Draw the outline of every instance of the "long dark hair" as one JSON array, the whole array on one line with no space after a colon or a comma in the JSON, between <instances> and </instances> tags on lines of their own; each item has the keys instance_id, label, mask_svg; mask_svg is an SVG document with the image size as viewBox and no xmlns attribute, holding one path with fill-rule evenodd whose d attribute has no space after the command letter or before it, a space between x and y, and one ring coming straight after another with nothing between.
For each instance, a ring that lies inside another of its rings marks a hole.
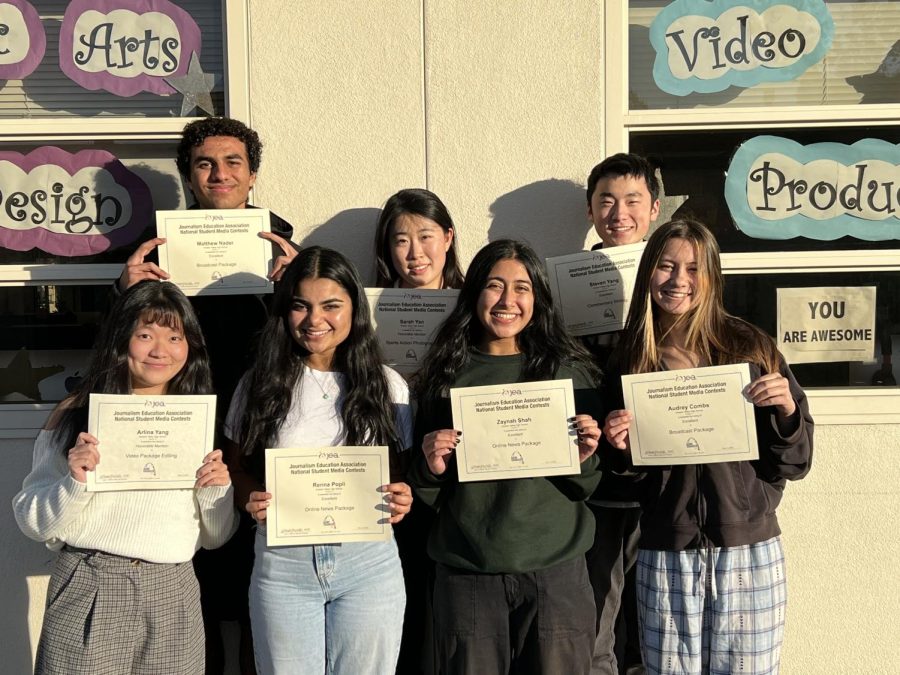
<instances>
[{"instance_id":1,"label":"long dark hair","mask_svg":"<svg viewBox=\"0 0 900 675\"><path fill-rule=\"evenodd\" d=\"M132 394L131 375L128 364L129 341L140 322L151 323L182 331L188 344L188 356L184 367L167 383L166 394L211 394L213 390L206 345L198 320L190 303L178 287L169 282L143 281L128 288L116 301L106 316L98 334L87 371L71 395L58 406L51 418L51 425L65 453L73 445L78 434L87 428L89 397L91 393L114 394Z\"/></svg>"},{"instance_id":2,"label":"long dark hair","mask_svg":"<svg viewBox=\"0 0 900 675\"><path fill-rule=\"evenodd\" d=\"M713 365L743 362L756 363L765 373L777 371L782 360L771 337L751 324L727 313L723 303L724 278L721 270L720 251L716 239L706 226L692 219L677 219L661 225L649 238L638 268L634 290L625 329L617 353L626 373L640 373L660 370L662 365L658 347L665 334L659 324L659 310L651 296L650 282L669 241L680 238L694 247L697 264L697 284L694 303L690 310L677 318L672 328L684 326L686 330L686 348Z\"/></svg>"},{"instance_id":3,"label":"long dark hair","mask_svg":"<svg viewBox=\"0 0 900 675\"><path fill-rule=\"evenodd\" d=\"M489 243L478 252L470 265L455 308L439 329L432 345L415 380L416 393L421 397L442 395L455 381L456 373L469 362L470 352L483 336L484 328L477 315L477 304L493 267L502 260L516 260L524 266L530 278L534 297L532 318L528 324L516 337L517 346L524 358L521 376L524 381L539 381L553 378L561 365L581 366L593 379L599 377L599 371L588 353L569 336L561 317L554 305L548 280L542 262L527 244L507 238Z\"/></svg>"},{"instance_id":4,"label":"long dark hair","mask_svg":"<svg viewBox=\"0 0 900 675\"><path fill-rule=\"evenodd\" d=\"M401 190L390 197L383 207L377 224L375 240L376 278L376 286L382 288L393 287L400 275L393 265L391 253L391 237L396 219L405 214L419 216L433 221L439 225L445 233L451 231L455 232L453 221L445 205L435 194L427 190L414 188ZM455 235L447 252L442 276L444 289L458 289L462 287L464 276L458 261L456 241Z\"/></svg>"},{"instance_id":5,"label":"long dark hair","mask_svg":"<svg viewBox=\"0 0 900 675\"><path fill-rule=\"evenodd\" d=\"M302 250L287 268L275 291L270 316L261 334L255 360L249 372L245 394L246 406L241 428L239 443L245 455L245 466L259 481L264 481L265 448L272 447L294 401L294 389L309 354L292 337L288 319L300 283L307 279L329 279L340 285L350 296L352 303L352 319L349 335L335 350L333 368L344 376L342 404L340 412L347 445L398 445L394 411L380 348L375 336L366 295L357 271L350 261L335 250L314 246Z\"/></svg>"}]
</instances>

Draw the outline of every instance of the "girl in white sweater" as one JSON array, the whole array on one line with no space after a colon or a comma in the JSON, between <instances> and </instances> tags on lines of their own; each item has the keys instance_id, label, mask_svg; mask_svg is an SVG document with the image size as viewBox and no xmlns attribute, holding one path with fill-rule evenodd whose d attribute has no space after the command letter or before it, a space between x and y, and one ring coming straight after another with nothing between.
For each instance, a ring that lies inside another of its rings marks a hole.
<instances>
[{"instance_id":1,"label":"girl in white sweater","mask_svg":"<svg viewBox=\"0 0 900 675\"><path fill-rule=\"evenodd\" d=\"M230 477L219 449L207 454L198 470L194 489L99 492L86 492L86 476L102 459L102 440L86 432L90 393L150 395L207 394L212 390L205 343L194 313L185 296L171 283L147 281L133 286L119 298L100 330L89 369L76 391L59 405L35 441L33 468L13 502L16 519L24 534L60 552L50 583L35 672L77 674L174 672L185 674L204 673L204 641L198 589L190 560L199 547L216 548L229 539L236 525Z\"/></svg>"}]
</instances>

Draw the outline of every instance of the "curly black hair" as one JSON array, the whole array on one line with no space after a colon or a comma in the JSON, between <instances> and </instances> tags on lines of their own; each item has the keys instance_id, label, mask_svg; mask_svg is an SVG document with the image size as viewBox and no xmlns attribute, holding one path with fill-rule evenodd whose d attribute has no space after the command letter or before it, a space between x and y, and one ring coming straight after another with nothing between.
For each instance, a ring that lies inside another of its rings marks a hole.
<instances>
[{"instance_id":1,"label":"curly black hair","mask_svg":"<svg viewBox=\"0 0 900 675\"><path fill-rule=\"evenodd\" d=\"M207 117L187 124L182 131L182 136L177 148L176 162L179 173L187 180L190 176L191 150L202 144L206 138L216 136L234 137L243 142L248 156L250 172L255 174L259 168L262 152L262 144L257 133L242 122L231 118L221 117Z\"/></svg>"}]
</instances>

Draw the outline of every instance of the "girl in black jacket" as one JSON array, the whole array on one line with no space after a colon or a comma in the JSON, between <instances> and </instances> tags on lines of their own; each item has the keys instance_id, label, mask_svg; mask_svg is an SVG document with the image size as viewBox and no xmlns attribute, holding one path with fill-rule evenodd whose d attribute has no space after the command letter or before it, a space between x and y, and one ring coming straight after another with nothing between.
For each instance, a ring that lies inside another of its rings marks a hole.
<instances>
[{"instance_id":1,"label":"girl in black jacket","mask_svg":"<svg viewBox=\"0 0 900 675\"><path fill-rule=\"evenodd\" d=\"M768 335L751 325L726 313L722 301L723 281L717 243L708 229L696 221L678 220L663 224L649 239L640 264L626 328L615 359L621 373L637 373L749 362L752 380L744 393L755 407L759 460L647 468L639 475L643 510L637 584L644 661L649 673L777 673L783 634L786 591L783 556L775 510L787 481L802 478L810 469L813 425L804 394ZM606 416L604 437L615 449L628 450L632 413L618 408Z\"/></svg>"}]
</instances>

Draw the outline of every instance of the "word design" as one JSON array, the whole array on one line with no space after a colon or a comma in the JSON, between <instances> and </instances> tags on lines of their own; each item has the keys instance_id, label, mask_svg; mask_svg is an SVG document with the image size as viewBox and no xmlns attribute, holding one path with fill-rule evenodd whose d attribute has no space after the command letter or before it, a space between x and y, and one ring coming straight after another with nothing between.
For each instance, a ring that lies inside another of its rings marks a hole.
<instances>
[{"instance_id":1,"label":"word design","mask_svg":"<svg viewBox=\"0 0 900 675\"><path fill-rule=\"evenodd\" d=\"M110 153L98 150L83 150L73 155L57 147L48 146L37 149L26 155L8 151L0 152L0 247L23 251L37 248L52 254L68 257L92 255L133 242L150 223L153 210L152 201L147 185Z\"/></svg>"}]
</instances>

